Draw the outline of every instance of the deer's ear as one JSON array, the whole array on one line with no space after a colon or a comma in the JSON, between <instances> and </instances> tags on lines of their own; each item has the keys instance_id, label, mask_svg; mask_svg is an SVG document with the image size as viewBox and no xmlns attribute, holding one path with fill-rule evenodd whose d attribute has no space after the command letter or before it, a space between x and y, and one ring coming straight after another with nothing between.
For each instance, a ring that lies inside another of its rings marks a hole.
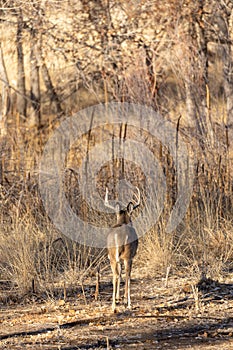
<instances>
[{"instance_id":1,"label":"deer's ear","mask_svg":"<svg viewBox=\"0 0 233 350\"><path fill-rule=\"evenodd\" d=\"M118 214L120 212L121 208L119 203L116 203L115 208L115 210Z\"/></svg>"},{"instance_id":2,"label":"deer's ear","mask_svg":"<svg viewBox=\"0 0 233 350\"><path fill-rule=\"evenodd\" d=\"M131 215L133 211L134 207L133 203L131 202L130 202L127 207L127 212Z\"/></svg>"}]
</instances>

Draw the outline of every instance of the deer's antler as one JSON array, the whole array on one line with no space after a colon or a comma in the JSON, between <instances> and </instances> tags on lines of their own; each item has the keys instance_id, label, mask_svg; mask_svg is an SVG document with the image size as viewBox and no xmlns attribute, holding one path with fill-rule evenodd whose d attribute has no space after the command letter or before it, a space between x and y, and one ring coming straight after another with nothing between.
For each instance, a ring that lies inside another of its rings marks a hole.
<instances>
[{"instance_id":1,"label":"deer's antler","mask_svg":"<svg viewBox=\"0 0 233 350\"><path fill-rule=\"evenodd\" d=\"M136 209L140 204L141 197L139 188L137 187L136 186L137 191L137 195L135 192L134 195L135 199L136 197L136 201L134 205L133 209Z\"/></svg>"},{"instance_id":2,"label":"deer's antler","mask_svg":"<svg viewBox=\"0 0 233 350\"><path fill-rule=\"evenodd\" d=\"M105 202L104 201L105 206L110 208L114 210L115 210L115 207L109 204L108 195L108 187L106 187Z\"/></svg>"}]
</instances>

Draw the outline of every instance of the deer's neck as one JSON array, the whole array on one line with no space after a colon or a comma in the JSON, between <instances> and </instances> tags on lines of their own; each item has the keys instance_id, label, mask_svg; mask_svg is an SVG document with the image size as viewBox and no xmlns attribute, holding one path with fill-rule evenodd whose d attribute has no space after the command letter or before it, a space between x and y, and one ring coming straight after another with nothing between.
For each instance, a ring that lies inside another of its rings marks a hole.
<instances>
[{"instance_id":1,"label":"deer's neck","mask_svg":"<svg viewBox=\"0 0 233 350\"><path fill-rule=\"evenodd\" d=\"M131 220L130 216L125 213L122 214L122 213L118 214L117 215L117 225L119 226L124 224L128 224L132 223Z\"/></svg>"}]
</instances>

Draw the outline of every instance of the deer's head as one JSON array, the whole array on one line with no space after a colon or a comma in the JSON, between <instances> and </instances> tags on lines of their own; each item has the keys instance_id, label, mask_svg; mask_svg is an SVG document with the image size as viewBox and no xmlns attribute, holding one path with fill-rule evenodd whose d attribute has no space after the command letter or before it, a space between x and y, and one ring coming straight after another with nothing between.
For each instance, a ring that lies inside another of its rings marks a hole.
<instances>
[{"instance_id":1,"label":"deer's head","mask_svg":"<svg viewBox=\"0 0 233 350\"><path fill-rule=\"evenodd\" d=\"M131 200L133 201L129 202L126 208L122 208L120 204L121 203L116 203L116 205L114 206L109 203L108 194L108 189L106 186L105 202L105 206L110 208L114 210L116 214L117 218L117 225L129 224L131 221L131 216L133 212L140 204L140 192L138 188L139 187L136 187L137 191L137 193L134 193L134 198L135 196L136 200Z\"/></svg>"}]
</instances>

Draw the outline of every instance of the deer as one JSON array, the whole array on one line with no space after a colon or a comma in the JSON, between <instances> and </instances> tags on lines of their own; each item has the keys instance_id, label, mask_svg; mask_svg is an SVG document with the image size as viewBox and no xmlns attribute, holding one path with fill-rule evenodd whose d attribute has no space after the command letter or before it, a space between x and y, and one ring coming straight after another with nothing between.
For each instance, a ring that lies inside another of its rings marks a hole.
<instances>
[{"instance_id":1,"label":"deer","mask_svg":"<svg viewBox=\"0 0 233 350\"><path fill-rule=\"evenodd\" d=\"M131 217L133 212L140 204L140 192L137 186L137 194L133 193L136 199L135 203L131 202L128 203L127 207L122 209L120 204L118 202L114 207L109 203L108 196L108 188L106 187L105 201L104 203L106 207L113 209L116 214L117 221L115 225L111 227L110 231L107 237L107 244L108 256L113 276L112 312L116 313L116 302L119 302L120 296L121 263L123 261L125 269L125 280L124 303L129 309L131 309L130 288L130 283L132 263L137 251L138 245L138 237L132 223Z\"/></svg>"}]
</instances>

